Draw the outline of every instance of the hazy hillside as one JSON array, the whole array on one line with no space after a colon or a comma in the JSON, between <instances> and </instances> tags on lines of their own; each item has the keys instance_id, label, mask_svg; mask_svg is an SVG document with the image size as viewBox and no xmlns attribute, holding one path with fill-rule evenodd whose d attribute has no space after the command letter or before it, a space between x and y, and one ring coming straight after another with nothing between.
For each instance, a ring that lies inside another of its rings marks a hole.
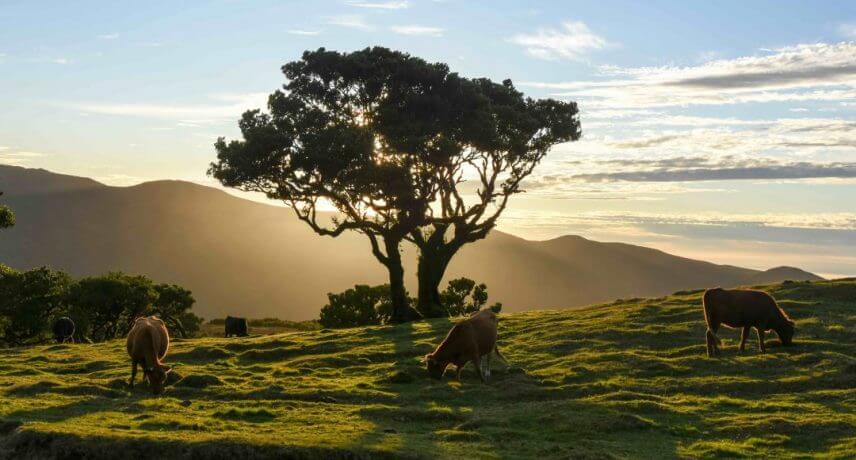
<instances>
[{"instance_id":1,"label":"hazy hillside","mask_svg":"<svg viewBox=\"0 0 856 460\"><path fill-rule=\"evenodd\" d=\"M359 235L345 235L335 239L317 236L286 209L241 199L216 189L179 181L158 181L125 188L105 186L90 180L17 167L0 166L0 189L17 216L17 226L0 234L0 261L18 269L44 265L65 269L78 276L117 270L146 274L159 281L177 283L192 289L198 301L197 311L207 318L231 313L254 317L275 316L290 319L313 319L326 299L325 293L342 291L356 283L385 283L385 271L371 256L367 240ZM569 307L622 298L665 294L684 289L780 281L784 279L817 279L814 275L794 269L766 273L677 257L656 250L624 244L596 242L573 236L546 241L531 241L494 231L489 238L466 248L451 264L448 275L454 277L465 275L488 284L492 300L504 302L507 311L549 307ZM413 287L415 252L407 248L407 274Z\"/></svg>"},{"instance_id":2,"label":"hazy hillside","mask_svg":"<svg viewBox=\"0 0 856 460\"><path fill-rule=\"evenodd\" d=\"M527 312L500 316L498 343L511 366L494 361L492 383L482 386L469 365L461 381L429 379L421 358L443 338L451 324L447 318L398 326L290 333L275 336L181 340L173 344L166 362L175 366L173 385L156 398L141 384L132 393L125 387L130 372L122 340L94 345L53 345L10 350L0 356L0 458L150 459L154 448L162 458L212 459L241 458L567 458L590 459L617 458L851 458L856 450L856 342L856 281L793 283L768 288L797 323L793 347L783 347L771 335L766 355L758 353L754 335L742 356L736 350L740 331L722 329L723 357L706 358L699 293L609 304L575 310Z\"/></svg>"}]
</instances>

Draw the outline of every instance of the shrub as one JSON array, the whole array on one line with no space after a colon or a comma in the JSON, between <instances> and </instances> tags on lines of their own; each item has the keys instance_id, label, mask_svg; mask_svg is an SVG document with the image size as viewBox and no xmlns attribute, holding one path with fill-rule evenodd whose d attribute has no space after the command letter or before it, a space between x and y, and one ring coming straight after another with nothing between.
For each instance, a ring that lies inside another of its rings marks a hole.
<instances>
[{"instance_id":1,"label":"shrub","mask_svg":"<svg viewBox=\"0 0 856 460\"><path fill-rule=\"evenodd\" d=\"M44 267L24 272L20 272L0 264L0 345L15 346L41 342L51 336L54 321L61 316L70 316L75 323L75 338L79 341L103 341L127 334L134 320L139 316L158 315L163 319L173 333L186 337L199 331L203 319L190 312L194 302L191 292L176 285L155 284L146 276L134 276L116 272L96 277L91 277L75 282L64 272L51 270Z\"/></svg>"},{"instance_id":2,"label":"shrub","mask_svg":"<svg viewBox=\"0 0 856 460\"><path fill-rule=\"evenodd\" d=\"M391 308L389 285L372 286L364 285L356 285L355 287L338 294L328 293L328 303L320 311L320 322L323 327L340 328L382 324L384 320L388 320Z\"/></svg>"},{"instance_id":3,"label":"shrub","mask_svg":"<svg viewBox=\"0 0 856 460\"><path fill-rule=\"evenodd\" d=\"M24 272L19 272L0 265L0 327L2 340L6 345L17 346L41 341L50 335L51 328L54 320L66 310L66 299L71 280L67 274L44 267Z\"/></svg>"},{"instance_id":4,"label":"shrub","mask_svg":"<svg viewBox=\"0 0 856 460\"><path fill-rule=\"evenodd\" d=\"M461 316L470 314L480 310L487 303L488 297L487 287L485 283L476 284L476 282L470 279L462 277L449 281L447 288L440 294L441 300L447 311L448 316ZM490 307L494 312L499 313L502 307L502 303L496 303Z\"/></svg>"},{"instance_id":5,"label":"shrub","mask_svg":"<svg viewBox=\"0 0 856 460\"><path fill-rule=\"evenodd\" d=\"M319 323L326 328L342 328L386 324L390 322L392 311L389 284L376 286L358 285L339 294L328 293L328 302L321 310ZM488 298L487 286L483 283L479 284L469 278L459 278L450 281L447 287L440 296L449 317L467 315L482 309L487 302ZM502 303L496 303L489 307L498 314L502 308ZM416 304L416 300L408 296L411 307Z\"/></svg>"}]
</instances>

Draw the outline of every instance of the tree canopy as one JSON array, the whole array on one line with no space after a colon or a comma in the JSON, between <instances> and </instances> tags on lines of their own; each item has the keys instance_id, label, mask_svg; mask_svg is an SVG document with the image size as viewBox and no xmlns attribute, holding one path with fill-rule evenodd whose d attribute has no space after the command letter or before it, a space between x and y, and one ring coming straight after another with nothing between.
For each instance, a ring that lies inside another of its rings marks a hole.
<instances>
[{"instance_id":1,"label":"tree canopy","mask_svg":"<svg viewBox=\"0 0 856 460\"><path fill-rule=\"evenodd\" d=\"M507 79L502 83L461 77L442 63L430 63L404 53L377 47L346 54L322 49L305 52L301 59L282 66L287 83L269 97L267 111L249 110L239 122L242 139L227 142L223 137L216 142L217 159L208 172L226 186L257 192L286 203L319 235L336 236L350 229L367 235L374 255L389 271L394 323L412 318L404 289L400 244L407 239L420 247L420 302L422 312L433 316L440 310L429 305L441 302L436 291L449 259L462 245L484 237L494 225L509 200L553 144L580 138L576 103L524 98ZM472 178L479 184L474 200L467 200L461 184ZM433 286L432 300L423 295L422 278L427 286ZM337 211L333 216L322 213L324 207Z\"/></svg>"}]
</instances>

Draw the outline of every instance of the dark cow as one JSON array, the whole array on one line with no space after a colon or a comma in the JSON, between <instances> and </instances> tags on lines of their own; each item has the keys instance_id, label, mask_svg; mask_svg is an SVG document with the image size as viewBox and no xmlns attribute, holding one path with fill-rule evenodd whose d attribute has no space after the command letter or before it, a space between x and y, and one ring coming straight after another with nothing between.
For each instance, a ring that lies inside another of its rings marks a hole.
<instances>
[{"instance_id":1,"label":"dark cow","mask_svg":"<svg viewBox=\"0 0 856 460\"><path fill-rule=\"evenodd\" d=\"M765 332L771 330L775 331L783 345L791 345L794 332L794 323L777 304L773 297L762 291L750 290L713 288L706 291L703 296L703 305L705 317L708 328L706 334L707 350L708 356L718 356L720 352L719 346L721 342L716 334L721 324L734 328L742 328L741 340L739 348L740 352L744 351L751 328L755 328L758 335L760 349L762 353L766 352L765 340Z\"/></svg>"},{"instance_id":2,"label":"dark cow","mask_svg":"<svg viewBox=\"0 0 856 460\"><path fill-rule=\"evenodd\" d=\"M57 343L74 342L73 335L75 331L75 325L72 319L65 317L61 317L54 322L53 329L54 337Z\"/></svg>"},{"instance_id":3,"label":"dark cow","mask_svg":"<svg viewBox=\"0 0 856 460\"><path fill-rule=\"evenodd\" d=\"M481 380L486 383L490 376L490 354L495 351L500 358L504 359L496 347L497 329L497 315L489 309L484 309L473 314L468 318L455 324L442 342L434 352L426 355L425 360L429 374L436 379L441 379L447 367L452 363L457 367L456 377L459 381L462 369L469 361L474 364Z\"/></svg>"},{"instance_id":4,"label":"dark cow","mask_svg":"<svg viewBox=\"0 0 856 460\"><path fill-rule=\"evenodd\" d=\"M166 356L169 346L169 335L164 322L155 316L138 318L135 322L127 337L126 347L132 362L132 372L130 382L130 386L133 390L138 364L143 366L144 379L148 381L154 395L160 394L163 390L167 375L173 369L169 366L162 364L161 360Z\"/></svg>"},{"instance_id":5,"label":"dark cow","mask_svg":"<svg viewBox=\"0 0 856 460\"><path fill-rule=\"evenodd\" d=\"M227 316L225 320L225 337L229 337L234 336L244 337L248 336L248 327L246 318L243 318Z\"/></svg>"}]
</instances>

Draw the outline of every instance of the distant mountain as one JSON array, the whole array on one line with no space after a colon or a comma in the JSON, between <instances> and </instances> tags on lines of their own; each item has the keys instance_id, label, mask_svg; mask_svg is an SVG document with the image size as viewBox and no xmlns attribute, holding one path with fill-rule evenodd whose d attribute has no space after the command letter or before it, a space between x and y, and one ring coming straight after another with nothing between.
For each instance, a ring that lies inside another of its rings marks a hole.
<instances>
[{"instance_id":1,"label":"distant mountain","mask_svg":"<svg viewBox=\"0 0 856 460\"><path fill-rule=\"evenodd\" d=\"M216 189L182 181L157 181L130 187L109 187L93 180L10 166L0 166L0 190L6 192L2 200L16 212L17 226L0 232L0 262L20 269L48 265L81 276L116 270L145 274L158 281L178 283L192 290L198 302L197 311L205 317L222 316L229 313L253 317L274 316L290 319L315 318L328 292L338 292L359 283L378 284L387 281L384 269L370 256L369 243L362 235L348 234L335 238L317 236L288 209L238 198ZM447 277L466 276L488 284L491 300L504 302L506 312L549 307L570 307L627 297L662 295L685 289L767 283L789 279L820 279L816 275L785 266L764 272L679 257L648 248L618 243L600 243L573 235L545 241L530 241L494 230L487 239L465 247L452 263ZM407 271L411 291L415 291L415 250L406 247Z\"/></svg>"},{"instance_id":2,"label":"distant mountain","mask_svg":"<svg viewBox=\"0 0 856 460\"><path fill-rule=\"evenodd\" d=\"M780 266L757 273L748 278L745 282L745 284L759 285L780 282L784 280L803 281L818 281L824 279L812 273L794 267Z\"/></svg>"}]
</instances>

